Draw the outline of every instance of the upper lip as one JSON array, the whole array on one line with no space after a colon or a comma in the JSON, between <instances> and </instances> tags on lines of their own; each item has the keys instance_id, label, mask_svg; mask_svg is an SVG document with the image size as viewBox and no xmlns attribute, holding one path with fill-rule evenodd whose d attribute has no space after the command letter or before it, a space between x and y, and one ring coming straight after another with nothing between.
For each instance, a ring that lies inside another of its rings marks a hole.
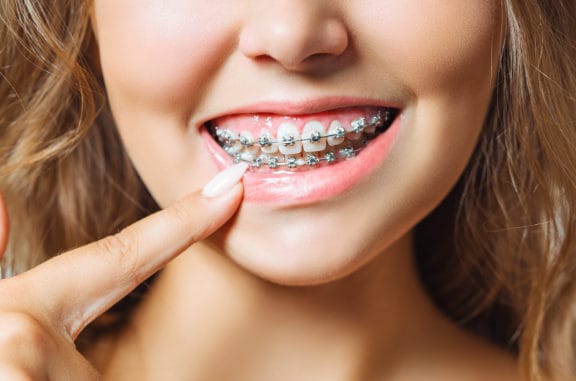
<instances>
[{"instance_id":1,"label":"upper lip","mask_svg":"<svg viewBox=\"0 0 576 381\"><path fill-rule=\"evenodd\" d=\"M327 97L317 98L299 102L289 101L262 101L250 104L243 105L225 110L201 119L198 124L201 126L210 121L225 116L244 114L262 114L260 113L294 116L312 114L343 108L358 107L377 107L402 108L399 103L387 100L382 100L352 97L332 96Z\"/></svg>"}]
</instances>

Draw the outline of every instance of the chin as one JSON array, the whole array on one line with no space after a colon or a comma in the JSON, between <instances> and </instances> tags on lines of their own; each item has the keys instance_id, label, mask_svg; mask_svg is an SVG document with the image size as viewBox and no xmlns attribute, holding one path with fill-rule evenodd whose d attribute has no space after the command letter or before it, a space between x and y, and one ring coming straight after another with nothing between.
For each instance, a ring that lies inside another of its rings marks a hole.
<instances>
[{"instance_id":1,"label":"chin","mask_svg":"<svg viewBox=\"0 0 576 381\"><path fill-rule=\"evenodd\" d=\"M213 245L236 265L264 280L277 284L288 286L310 286L324 284L346 277L358 270L376 257L382 255L388 255L388 249L409 230L408 226L392 230L388 227L369 224L369 220L357 221L358 229L341 229L343 218L347 214L347 200L340 200L339 207L319 205L291 210L272 211L246 204L242 206L237 216L210 238ZM390 234L383 234L381 229L388 230Z\"/></svg>"},{"instance_id":2,"label":"chin","mask_svg":"<svg viewBox=\"0 0 576 381\"><path fill-rule=\"evenodd\" d=\"M288 242L273 249L256 249L238 242L234 242L229 246L223 247L229 257L234 263L250 273L272 283L287 286L313 286L328 283L348 276L367 262L370 256L366 253L354 251L347 251L337 252L323 248L316 248Z\"/></svg>"}]
</instances>

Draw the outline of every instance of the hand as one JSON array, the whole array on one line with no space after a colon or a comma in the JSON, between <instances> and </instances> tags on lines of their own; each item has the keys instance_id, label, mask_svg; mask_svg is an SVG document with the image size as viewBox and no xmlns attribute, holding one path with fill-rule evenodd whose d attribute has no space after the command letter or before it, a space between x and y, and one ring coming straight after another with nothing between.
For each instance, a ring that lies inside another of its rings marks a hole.
<instances>
[{"instance_id":1,"label":"hand","mask_svg":"<svg viewBox=\"0 0 576 381\"><path fill-rule=\"evenodd\" d=\"M55 257L29 271L14 277L0 281L0 380L22 381L27 380L95 380L99 378L97 372L75 348L74 340L87 325L143 281L192 244L208 236L232 216L239 205L242 193L242 185L227 184L233 188L225 194L215 197L204 196L198 192L164 210L140 220L117 234ZM8 226L4 203L0 196L0 249L4 250Z\"/></svg>"}]
</instances>

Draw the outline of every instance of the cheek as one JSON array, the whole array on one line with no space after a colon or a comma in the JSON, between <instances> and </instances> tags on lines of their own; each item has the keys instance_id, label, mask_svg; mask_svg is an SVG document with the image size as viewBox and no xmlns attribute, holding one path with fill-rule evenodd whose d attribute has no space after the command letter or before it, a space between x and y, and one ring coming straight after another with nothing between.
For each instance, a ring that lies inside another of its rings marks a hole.
<instances>
[{"instance_id":1,"label":"cheek","mask_svg":"<svg viewBox=\"0 0 576 381\"><path fill-rule=\"evenodd\" d=\"M499 58L501 11L498 1L456 0L445 0L441 2L430 0L387 1L385 6L376 7L376 0L372 4L379 12L372 12L370 20L366 23L368 30L367 39L372 39L372 44L383 48L376 52L380 58L378 66L373 69L391 74L409 87L413 95L413 106L406 110L406 128L404 132L402 152L409 154L403 159L409 172L420 174L414 178L430 179L430 187L442 190L457 177L465 165L474 146L483 123L490 101Z\"/></svg>"},{"instance_id":2,"label":"cheek","mask_svg":"<svg viewBox=\"0 0 576 381\"><path fill-rule=\"evenodd\" d=\"M210 71L217 67L217 61L224 51L231 48L235 40L229 37L234 25L229 18L233 17L234 12L227 12L226 20L216 11L222 8L221 1L217 0L211 2L174 0L137 2L132 0L103 0L95 2L95 18L102 65L108 91L111 97L121 92L121 99L136 100L154 109L169 110L180 110L191 107L193 94L201 91L200 87L204 84L203 79L210 76Z\"/></svg>"},{"instance_id":3,"label":"cheek","mask_svg":"<svg viewBox=\"0 0 576 381\"><path fill-rule=\"evenodd\" d=\"M369 15L370 19L364 22L370 29L370 36L376 44L385 49L377 53L382 57L381 64L385 66L378 68L394 73L420 97L435 93L457 93L479 87L490 88L490 78L494 57L498 55L497 47L500 18L500 11L496 1L458 0L449 0L443 1L407 0L386 2L386 6L378 5L374 2L370 2L379 12L363 12L365 16Z\"/></svg>"},{"instance_id":4,"label":"cheek","mask_svg":"<svg viewBox=\"0 0 576 381\"><path fill-rule=\"evenodd\" d=\"M213 0L209 2L196 0L139 1L135 0L94 0L94 23L99 45L101 63L109 103L125 147L143 180L161 205L167 205L204 183L214 170L213 165L200 153L203 149L198 139L192 138L187 132L187 126L190 116L204 91L203 86L210 85L205 79L214 76L210 71L219 66L219 61L234 40L230 38L234 25L233 19L237 14L232 6L226 5L230 10L226 19L217 16L217 10L223 8L230 0ZM178 179L178 187L165 179Z\"/></svg>"}]
</instances>

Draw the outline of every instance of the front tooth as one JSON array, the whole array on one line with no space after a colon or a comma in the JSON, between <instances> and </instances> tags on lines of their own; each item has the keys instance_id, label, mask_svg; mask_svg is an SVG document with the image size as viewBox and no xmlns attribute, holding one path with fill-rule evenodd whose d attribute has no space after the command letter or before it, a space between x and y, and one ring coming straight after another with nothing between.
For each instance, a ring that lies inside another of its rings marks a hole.
<instances>
[{"instance_id":1,"label":"front tooth","mask_svg":"<svg viewBox=\"0 0 576 381\"><path fill-rule=\"evenodd\" d=\"M300 140L300 135L296 126L291 123L287 122L280 125L278 129L277 137L279 142L279 150L281 154L288 155L292 155L300 153L302 150L302 143Z\"/></svg>"},{"instance_id":2,"label":"front tooth","mask_svg":"<svg viewBox=\"0 0 576 381\"><path fill-rule=\"evenodd\" d=\"M327 143L331 146L335 146L340 144L344 141L344 137L346 132L344 128L341 123L337 120L335 120L331 122L328 132L328 135L332 135L327 138Z\"/></svg>"},{"instance_id":3,"label":"front tooth","mask_svg":"<svg viewBox=\"0 0 576 381\"><path fill-rule=\"evenodd\" d=\"M325 130L321 122L315 121L311 121L305 124L302 135L303 143L303 150L306 152L317 152L325 150L326 146Z\"/></svg>"},{"instance_id":4,"label":"front tooth","mask_svg":"<svg viewBox=\"0 0 576 381\"><path fill-rule=\"evenodd\" d=\"M261 151L267 154L272 154L277 152L278 150L278 144L276 143L272 143L276 140L274 138L268 129L262 129L260 132L260 136L258 140L258 142L260 146Z\"/></svg>"}]
</instances>

